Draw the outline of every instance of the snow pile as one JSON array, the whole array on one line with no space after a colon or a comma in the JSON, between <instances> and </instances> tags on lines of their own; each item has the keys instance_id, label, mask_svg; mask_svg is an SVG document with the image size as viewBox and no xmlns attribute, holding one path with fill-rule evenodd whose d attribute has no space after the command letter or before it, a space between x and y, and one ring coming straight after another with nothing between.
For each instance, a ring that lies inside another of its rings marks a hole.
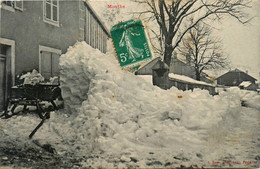
<instances>
[{"instance_id":1,"label":"snow pile","mask_svg":"<svg viewBox=\"0 0 260 169\"><path fill-rule=\"evenodd\" d=\"M76 113L78 107L80 107L83 101L87 100L88 96L89 95L87 95L90 83L90 79L94 78L95 74L88 70L89 69L93 69L89 66L84 64L88 58L87 59L85 55L89 53L89 51L90 47L86 48L82 48L81 50L76 51L71 48L69 48L67 53L66 55L62 55L60 59L60 80L62 92L62 96L64 100L65 106L65 108L69 111L67 112ZM92 57L96 57L95 53L91 53L90 56Z\"/></svg>"},{"instance_id":2,"label":"snow pile","mask_svg":"<svg viewBox=\"0 0 260 169\"><path fill-rule=\"evenodd\" d=\"M61 124L60 127L66 128L66 131L59 131L61 135L67 133L68 137L75 138L72 146L76 149L78 154L85 154L91 150L97 149L103 153L105 158L118 157L119 159L110 163L130 162L137 161L138 166L146 167L153 163L160 165L178 163L172 156L177 156L182 159L188 159L196 164L200 161L205 163L200 155L195 155L201 151L201 147L205 142L205 134L207 130L217 124L228 113L236 113L239 106L240 108L240 100L235 93L231 94L226 93L218 96L211 96L207 91L196 89L193 92L189 91L180 91L174 87L169 90L162 90L157 87L153 86L145 80L128 72L121 70L114 56L110 55L106 55L90 47L85 42L81 42L70 48L66 54L62 55L60 59L61 73L60 81L66 110L72 114L74 119L72 119L65 125ZM149 161L151 154L157 154L159 162ZM107 161L98 165L104 167L112 167Z\"/></svg>"},{"instance_id":3,"label":"snow pile","mask_svg":"<svg viewBox=\"0 0 260 169\"><path fill-rule=\"evenodd\" d=\"M246 88L247 87L253 83L249 81L244 81L240 83L239 86Z\"/></svg>"},{"instance_id":4,"label":"snow pile","mask_svg":"<svg viewBox=\"0 0 260 169\"><path fill-rule=\"evenodd\" d=\"M230 87L232 88L228 88L227 90L229 94L234 94L238 95L239 99L245 103L245 106L249 107L254 108L260 111L260 95L255 91L245 90L241 90L237 87Z\"/></svg>"},{"instance_id":5,"label":"snow pile","mask_svg":"<svg viewBox=\"0 0 260 169\"><path fill-rule=\"evenodd\" d=\"M44 81L44 77L39 73L38 72L38 71L34 69L32 72L28 72L20 77L19 79L22 80L24 80L23 84L29 84L34 85Z\"/></svg>"},{"instance_id":6,"label":"snow pile","mask_svg":"<svg viewBox=\"0 0 260 169\"><path fill-rule=\"evenodd\" d=\"M178 167L182 165L188 167L194 164L199 166L214 167L211 161L243 161L253 154L252 159L258 154L254 153L255 149L252 142L258 139L256 130L251 133L255 140L249 135L240 136L246 134L258 124L259 111L253 108L241 107L240 100L246 100L250 106L260 107L260 97L255 92L243 91L238 88L230 88L225 91L221 91L219 95L213 96L209 95L208 91L197 89L193 91L180 91L173 87L168 90L163 90L153 85L142 78L126 71L121 70L114 56L101 53L82 42L69 49L67 53L60 58L61 74L61 86L65 103L65 110L51 112L51 118L46 121L33 137L33 139L45 144L46 142L54 147L59 155L80 159L81 164L80 168L89 167L100 168L133 168L137 167L141 168ZM40 121L36 115L28 113L0 121L0 142L11 140L19 145L28 145L33 144L27 137ZM230 165L237 167L246 167L243 163ZM242 128L238 127L245 118Z\"/></svg>"},{"instance_id":7,"label":"snow pile","mask_svg":"<svg viewBox=\"0 0 260 169\"><path fill-rule=\"evenodd\" d=\"M153 82L152 75L138 75L138 77L140 77L146 81L147 82L151 84L153 84Z\"/></svg>"},{"instance_id":8,"label":"snow pile","mask_svg":"<svg viewBox=\"0 0 260 169\"><path fill-rule=\"evenodd\" d=\"M52 77L50 77L49 82L51 84L59 84L59 78L56 76Z\"/></svg>"}]
</instances>

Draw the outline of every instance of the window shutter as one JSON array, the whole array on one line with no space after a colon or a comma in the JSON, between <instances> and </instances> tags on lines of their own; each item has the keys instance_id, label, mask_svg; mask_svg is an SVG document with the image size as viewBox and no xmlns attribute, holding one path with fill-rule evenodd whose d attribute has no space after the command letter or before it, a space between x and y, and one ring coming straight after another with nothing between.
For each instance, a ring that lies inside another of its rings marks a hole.
<instances>
[{"instance_id":1,"label":"window shutter","mask_svg":"<svg viewBox=\"0 0 260 169\"><path fill-rule=\"evenodd\" d=\"M49 79L51 77L52 73L52 56L50 52L42 51L41 54L41 73L44 78Z\"/></svg>"},{"instance_id":2,"label":"window shutter","mask_svg":"<svg viewBox=\"0 0 260 169\"><path fill-rule=\"evenodd\" d=\"M52 53L52 77L55 76L59 76L59 55L55 53Z\"/></svg>"},{"instance_id":3,"label":"window shutter","mask_svg":"<svg viewBox=\"0 0 260 169\"><path fill-rule=\"evenodd\" d=\"M51 4L47 3L44 5L46 5L45 8L46 8L45 15L47 19L51 19Z\"/></svg>"},{"instance_id":4,"label":"window shutter","mask_svg":"<svg viewBox=\"0 0 260 169\"><path fill-rule=\"evenodd\" d=\"M52 20L57 22L58 20L58 7L57 6L53 6L53 16Z\"/></svg>"}]
</instances>

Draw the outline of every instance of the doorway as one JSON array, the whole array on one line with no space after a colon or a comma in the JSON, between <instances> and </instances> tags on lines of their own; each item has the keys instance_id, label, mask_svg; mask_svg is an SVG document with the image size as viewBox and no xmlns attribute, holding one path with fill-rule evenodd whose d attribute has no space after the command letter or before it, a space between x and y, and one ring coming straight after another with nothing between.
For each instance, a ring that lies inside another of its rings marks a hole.
<instances>
[{"instance_id":1,"label":"doorway","mask_svg":"<svg viewBox=\"0 0 260 169\"><path fill-rule=\"evenodd\" d=\"M12 87L11 69L11 46L5 45L0 44L0 110L1 112L4 108L7 101L8 95L10 93L11 85Z\"/></svg>"}]
</instances>

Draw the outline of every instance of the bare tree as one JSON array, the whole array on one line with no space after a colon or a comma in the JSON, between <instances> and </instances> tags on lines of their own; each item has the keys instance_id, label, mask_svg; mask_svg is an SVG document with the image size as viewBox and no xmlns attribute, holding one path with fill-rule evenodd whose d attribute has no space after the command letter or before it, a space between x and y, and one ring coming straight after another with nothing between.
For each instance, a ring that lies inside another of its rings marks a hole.
<instances>
[{"instance_id":1,"label":"bare tree","mask_svg":"<svg viewBox=\"0 0 260 169\"><path fill-rule=\"evenodd\" d=\"M155 19L160 29L160 34L157 36L159 40L163 41L163 54L164 62L168 65L170 65L172 53L178 46L187 32L199 23L207 19L220 20L224 15L228 15L236 19L241 23L245 23L249 21L248 16L243 12L244 8L248 8L250 2L247 0L165 0L133 0L136 2L147 5L148 9L141 12L138 12L139 16L146 14L152 14L146 19L151 20ZM184 27L190 17L195 18L193 23L188 24Z\"/></svg>"},{"instance_id":2,"label":"bare tree","mask_svg":"<svg viewBox=\"0 0 260 169\"><path fill-rule=\"evenodd\" d=\"M204 24L200 23L198 23L198 24L188 31L187 35L184 37L180 46L178 49L181 54L182 55L186 57L186 61L194 68L194 71L196 76L196 80L200 80L201 74L204 70L223 68L227 67L228 65L227 57L224 57L223 54L221 47L221 42L219 39L211 37L212 31L209 27ZM193 22L192 18L190 22Z\"/></svg>"}]
</instances>

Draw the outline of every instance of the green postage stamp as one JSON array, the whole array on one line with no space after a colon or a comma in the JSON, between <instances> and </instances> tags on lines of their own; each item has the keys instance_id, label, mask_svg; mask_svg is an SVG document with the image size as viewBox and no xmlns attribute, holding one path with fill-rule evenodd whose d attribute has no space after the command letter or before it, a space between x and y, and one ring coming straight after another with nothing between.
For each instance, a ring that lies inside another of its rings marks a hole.
<instances>
[{"instance_id":1,"label":"green postage stamp","mask_svg":"<svg viewBox=\"0 0 260 169\"><path fill-rule=\"evenodd\" d=\"M129 66L148 59L152 58L151 52L148 43L145 33L143 23L139 20L128 20L130 21L123 22L113 26L111 29L111 34L114 46L117 53L117 56L121 67L124 67Z\"/></svg>"}]
</instances>

